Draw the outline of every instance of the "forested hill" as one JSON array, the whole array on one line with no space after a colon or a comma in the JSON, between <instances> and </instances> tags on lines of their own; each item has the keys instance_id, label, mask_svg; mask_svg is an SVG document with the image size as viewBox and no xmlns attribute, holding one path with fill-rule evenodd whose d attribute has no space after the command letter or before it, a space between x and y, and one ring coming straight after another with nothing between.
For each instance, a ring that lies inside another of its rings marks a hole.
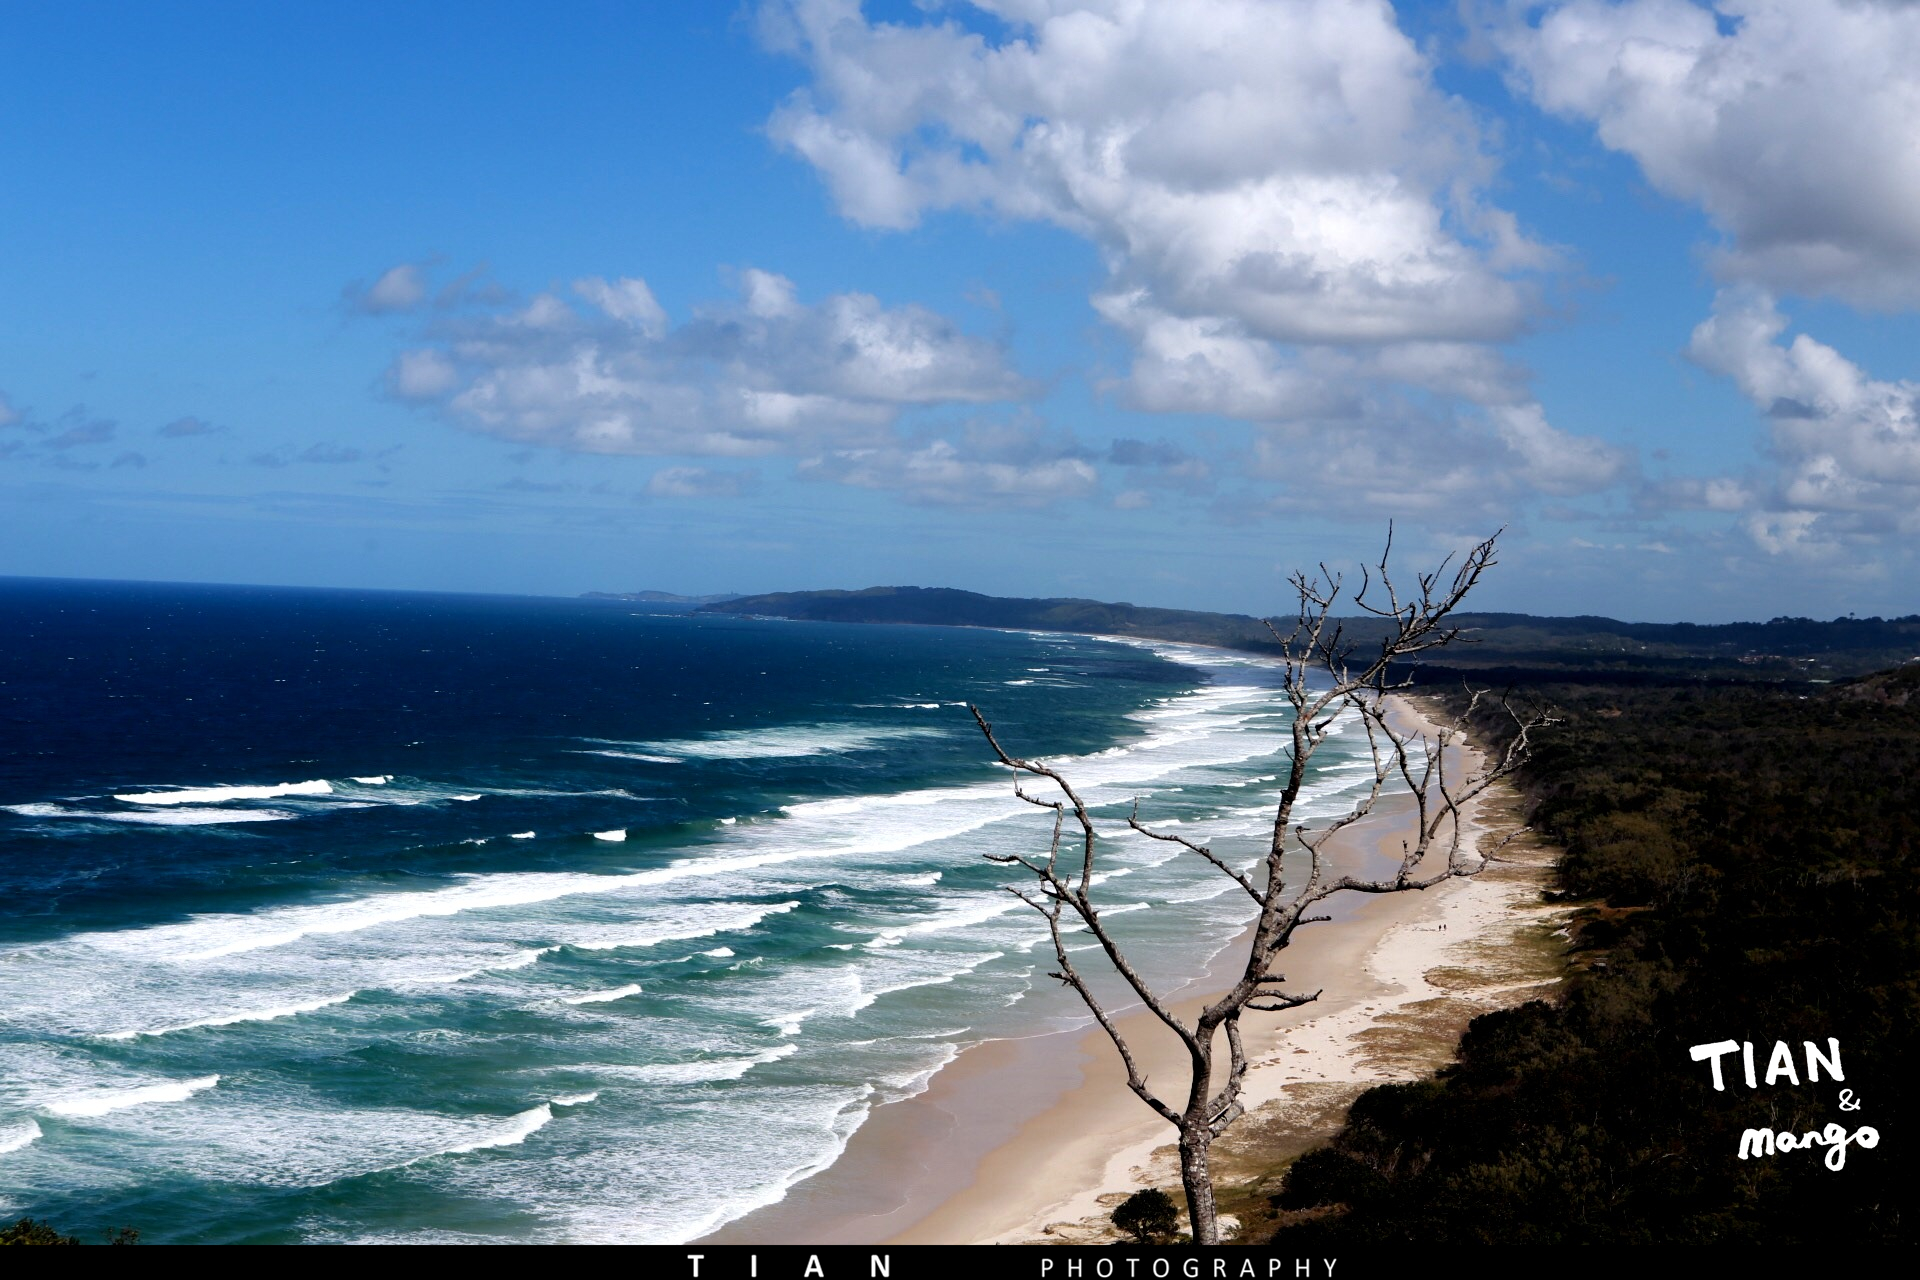
<instances>
[{"instance_id":1,"label":"forested hill","mask_svg":"<svg viewBox=\"0 0 1920 1280\"><path fill-rule=\"evenodd\" d=\"M1713 625L1630 623L1594 616L1552 618L1513 613L1463 613L1455 616L1470 643L1450 645L1443 657L1447 669L1583 672L1589 676L1686 675L1735 679L1834 679L1895 667L1920 657L1920 617L1818 620L1784 617L1762 622ZM742 597L703 605L700 612L839 622L980 626L1159 639L1271 652L1278 646L1261 620L1249 615L1167 609L1067 598L1004 598L947 588L875 587L857 591L804 591ZM1346 618L1347 635L1362 645L1382 634L1377 618Z\"/></svg>"},{"instance_id":2,"label":"forested hill","mask_svg":"<svg viewBox=\"0 0 1920 1280\"><path fill-rule=\"evenodd\" d=\"M1252 616L1144 607L1071 598L1032 599L996 597L951 588L875 587L859 591L809 591L750 596L704 606L700 611L821 621L993 627L1138 637L1244 648L1278 648L1262 621Z\"/></svg>"}]
</instances>

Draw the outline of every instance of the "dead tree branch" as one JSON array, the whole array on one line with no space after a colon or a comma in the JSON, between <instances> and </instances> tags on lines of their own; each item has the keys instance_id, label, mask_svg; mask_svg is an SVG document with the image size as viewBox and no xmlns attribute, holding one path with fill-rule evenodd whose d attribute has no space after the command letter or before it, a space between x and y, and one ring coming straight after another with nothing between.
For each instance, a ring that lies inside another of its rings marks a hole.
<instances>
[{"instance_id":1,"label":"dead tree branch","mask_svg":"<svg viewBox=\"0 0 1920 1280\"><path fill-rule=\"evenodd\" d=\"M1501 700L1517 729L1504 751L1457 778L1463 725L1487 695L1475 692L1466 711L1445 726L1405 728L1397 724L1390 697L1413 686L1413 659L1466 638L1450 617L1496 561L1497 532L1458 558L1448 557L1403 593L1389 566L1394 535L1390 525L1383 553L1347 600L1365 615L1386 624L1377 646L1362 646L1332 611L1343 596L1343 578L1322 563L1316 575L1292 574L1298 609L1289 626L1265 623L1280 647L1280 697L1293 712L1285 772L1265 853L1255 875L1237 870L1205 843L1154 829L1140 820L1137 800L1124 824L1143 837L1177 846L1233 881L1255 906L1251 945L1234 985L1186 1020L1147 983L1104 922L1093 894L1100 834L1087 804L1068 779L1050 765L1008 753L977 706L970 709L998 764L1015 774L1015 797L1054 815L1045 856L988 855L995 862L1019 867L1034 879L1032 889L1008 889L1045 919L1058 968L1050 975L1073 989L1118 1051L1130 1090L1178 1131L1183 1175L1196 1244L1219 1242L1209 1163L1210 1144L1245 1111L1241 1100L1248 1064L1240 1021L1247 1012L1280 1013L1313 1003L1322 992L1293 993L1272 966L1300 927L1330 919L1313 909L1339 893L1387 894L1428 888L1479 872L1497 849L1481 855L1463 810L1527 759L1533 733L1556 722L1547 712L1524 712ZM1063 919L1083 927L1136 1000L1181 1042L1191 1066L1184 1098L1154 1093L1117 1021L1070 957L1063 935ZM1348 717L1365 731L1373 768L1369 791L1338 818L1311 832L1294 817L1313 755ZM1334 836L1370 815L1389 789L1404 791L1413 802L1410 836L1391 875L1364 877L1335 870ZM1304 879L1289 885L1283 856L1296 848L1305 854ZM1024 785L1038 780L1052 785L1058 798L1035 796Z\"/></svg>"}]
</instances>

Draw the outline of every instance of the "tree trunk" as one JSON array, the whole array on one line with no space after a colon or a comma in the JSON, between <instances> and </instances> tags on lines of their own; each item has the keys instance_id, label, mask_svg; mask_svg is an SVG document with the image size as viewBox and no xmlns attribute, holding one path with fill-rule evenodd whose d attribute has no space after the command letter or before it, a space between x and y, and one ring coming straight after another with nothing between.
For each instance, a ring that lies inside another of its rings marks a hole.
<instances>
[{"instance_id":1,"label":"tree trunk","mask_svg":"<svg viewBox=\"0 0 1920 1280\"><path fill-rule=\"evenodd\" d=\"M1189 1207L1193 1243L1197 1245L1214 1245L1220 1243L1209 1163L1210 1146L1213 1137L1203 1121L1198 1127L1183 1128L1179 1145L1182 1179Z\"/></svg>"}]
</instances>

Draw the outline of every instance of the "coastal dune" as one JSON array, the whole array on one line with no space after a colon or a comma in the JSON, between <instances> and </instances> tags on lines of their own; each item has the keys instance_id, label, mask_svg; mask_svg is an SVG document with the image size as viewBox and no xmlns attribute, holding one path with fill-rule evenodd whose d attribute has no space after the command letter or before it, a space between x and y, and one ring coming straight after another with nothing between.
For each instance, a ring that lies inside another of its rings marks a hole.
<instances>
[{"instance_id":1,"label":"coastal dune","mask_svg":"<svg viewBox=\"0 0 1920 1280\"><path fill-rule=\"evenodd\" d=\"M1181 1200L1173 1130L1128 1091L1116 1053L1104 1034L1096 1028L975 1044L962 1052L917 1096L878 1108L831 1167L795 1187L787 1197L707 1237L712 1243L993 1243L1090 1242L1114 1238L1110 1210L1135 1189L1159 1185ZM1245 1023L1250 1060L1245 1096L1248 1111L1214 1148L1215 1180L1224 1214L1263 1212L1285 1162L1336 1132L1353 1097L1377 1083L1417 1078L1449 1060L1461 1029L1476 1014L1546 994L1559 979L1559 930L1566 912L1541 900L1552 856L1523 833L1483 873L1416 893L1342 896L1332 900L1332 921L1300 929L1281 966L1296 991L1325 990L1318 1001L1286 1014L1251 1014ZM1398 795L1338 836L1335 856L1369 874L1395 863L1415 821L1411 799ZM1178 1105L1187 1077L1184 1049L1171 1033L1137 1005L1118 1019L1151 1084ZM1516 796L1495 786L1465 813L1469 841L1489 850L1519 826ZM1183 1017L1230 986L1245 961L1245 934L1219 952L1205 974L1175 995ZM1435 730L1420 706L1399 698L1402 725ZM1478 763L1468 747L1449 771Z\"/></svg>"}]
</instances>

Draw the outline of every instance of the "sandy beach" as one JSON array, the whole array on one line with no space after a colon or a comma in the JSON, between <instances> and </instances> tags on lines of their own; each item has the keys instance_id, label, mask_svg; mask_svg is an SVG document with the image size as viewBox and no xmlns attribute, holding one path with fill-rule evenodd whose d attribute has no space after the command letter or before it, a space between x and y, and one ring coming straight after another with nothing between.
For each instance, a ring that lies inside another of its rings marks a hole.
<instances>
[{"instance_id":1,"label":"sandy beach","mask_svg":"<svg viewBox=\"0 0 1920 1280\"><path fill-rule=\"evenodd\" d=\"M1160 1185L1180 1200L1172 1129L1127 1090L1114 1048L1098 1028L981 1043L964 1050L915 1097L878 1108L832 1166L795 1187L785 1199L730 1224L707 1239L715 1243L1006 1243L1113 1239L1110 1209L1133 1190ZM1419 1077L1449 1060L1461 1029L1476 1014L1538 996L1558 982L1560 910L1540 898L1552 855L1523 834L1483 873L1420 892L1385 895L1346 894L1331 901L1333 921L1301 928L1280 965L1294 990L1325 992L1317 1002L1284 1014L1252 1014L1244 1024L1251 1065L1244 1090L1248 1113L1216 1144L1214 1166L1222 1213L1260 1213L1276 1185L1275 1170L1337 1129L1353 1097L1373 1084ZM1415 821L1410 798L1396 795L1338 836L1335 856L1362 874L1377 874L1396 861ZM1175 1099L1184 1093L1187 1060L1177 1038L1139 1007L1119 1019L1151 1083ZM1226 988L1244 965L1245 935L1226 946L1174 1002L1184 1017ZM1466 812L1469 837L1490 848L1519 825L1514 794L1496 786ZM1434 730L1420 706L1401 698L1395 712L1405 725Z\"/></svg>"}]
</instances>

